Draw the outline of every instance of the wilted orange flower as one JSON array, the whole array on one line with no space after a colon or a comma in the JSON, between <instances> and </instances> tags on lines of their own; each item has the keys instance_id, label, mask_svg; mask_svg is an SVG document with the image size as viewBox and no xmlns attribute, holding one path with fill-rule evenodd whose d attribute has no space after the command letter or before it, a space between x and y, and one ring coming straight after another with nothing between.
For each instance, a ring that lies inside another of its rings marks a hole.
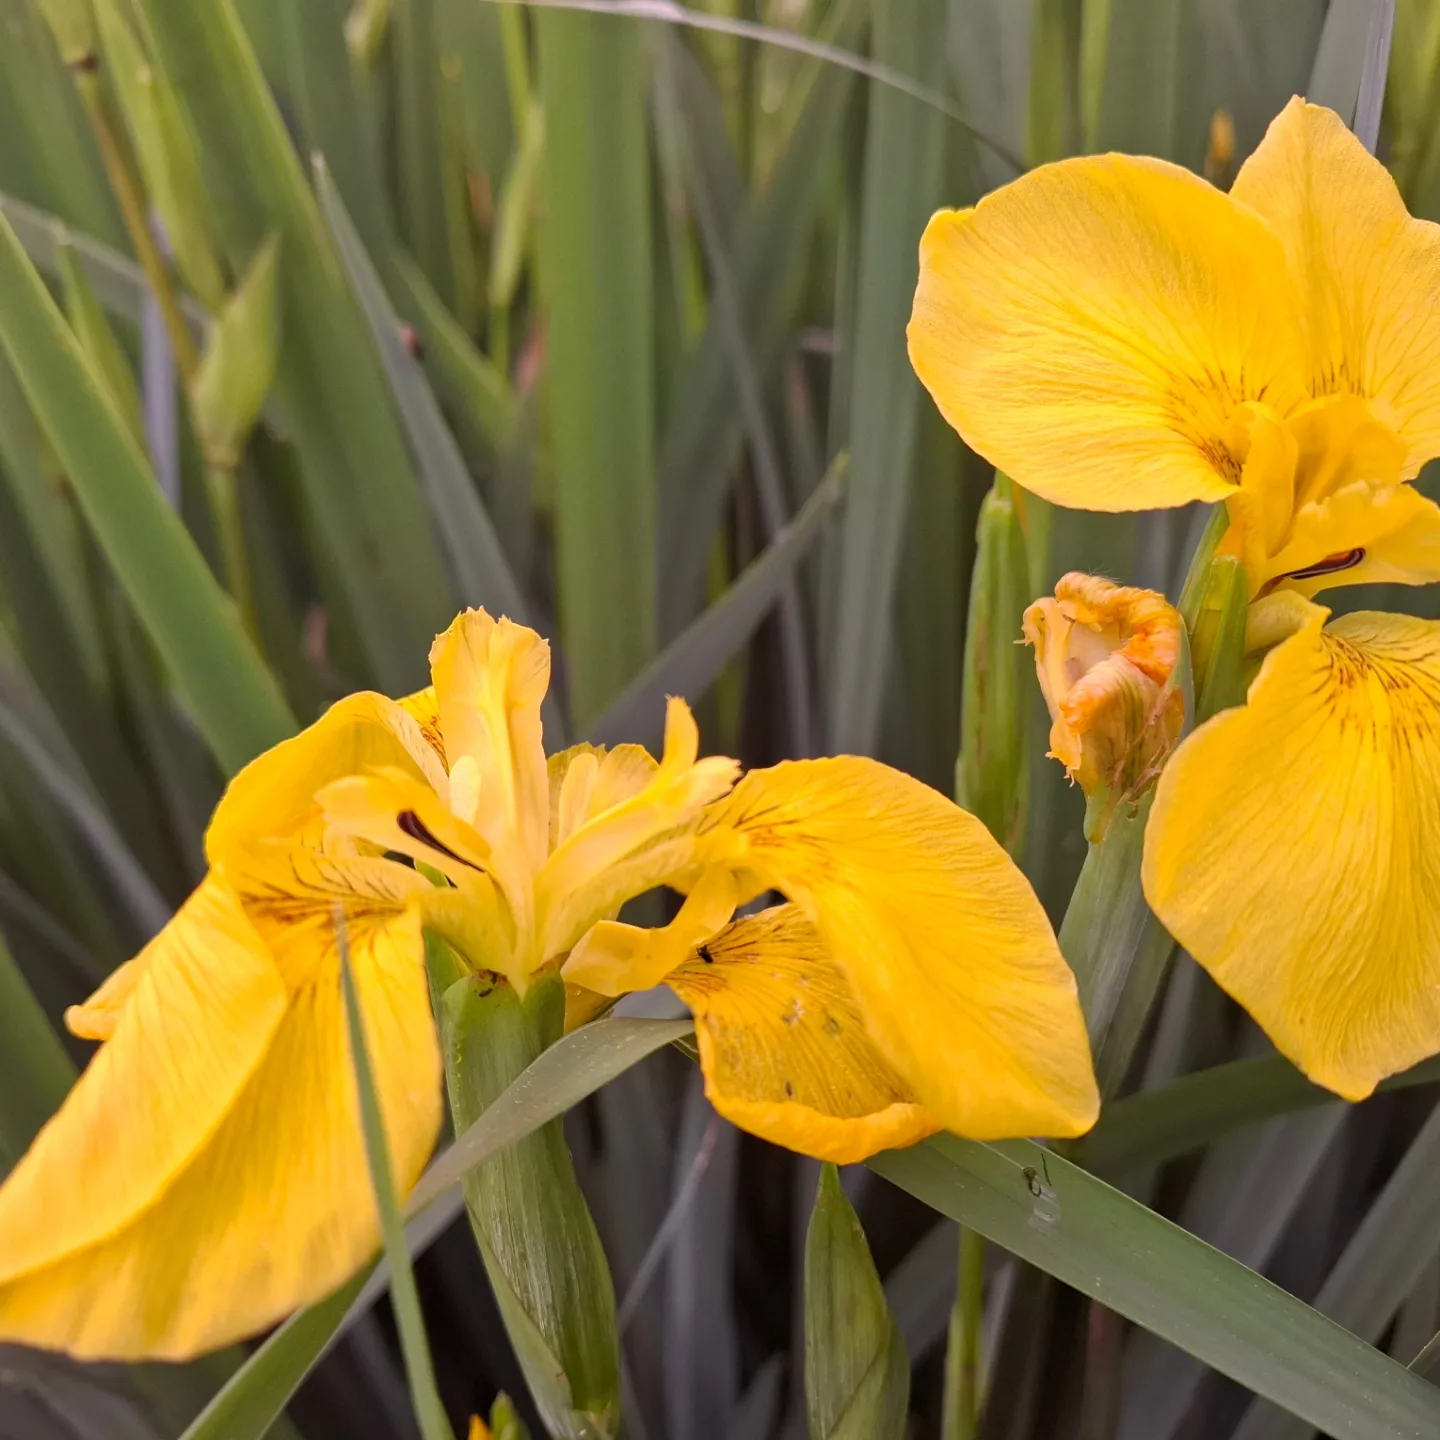
<instances>
[{"instance_id":1,"label":"wilted orange flower","mask_svg":"<svg viewBox=\"0 0 1440 1440\"><path fill-rule=\"evenodd\" d=\"M1071 571L1057 582L1054 598L1041 598L1028 607L1022 620L1025 640L1035 647L1037 674L1051 717L1050 752L1087 795L1086 833L1098 842L1119 805L1137 799L1153 781L1179 737L1184 721L1184 698L1174 679L1180 655L1182 626L1178 613L1163 597L1149 590L1120 586L1102 578Z\"/></svg>"}]
</instances>

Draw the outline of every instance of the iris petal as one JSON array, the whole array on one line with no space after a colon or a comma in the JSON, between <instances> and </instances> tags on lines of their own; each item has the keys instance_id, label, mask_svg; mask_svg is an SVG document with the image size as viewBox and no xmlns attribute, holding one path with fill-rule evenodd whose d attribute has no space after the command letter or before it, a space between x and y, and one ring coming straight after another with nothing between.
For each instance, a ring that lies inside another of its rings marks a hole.
<instances>
[{"instance_id":1,"label":"iris petal","mask_svg":"<svg viewBox=\"0 0 1440 1440\"><path fill-rule=\"evenodd\" d=\"M113 1034L0 1195L0 1335L89 1357L181 1359L257 1331L334 1289L376 1250L379 1234L361 1133L336 965L287 965L291 986L220 881L212 877L156 942ZM408 1191L433 1146L440 1118L439 1059L422 963L418 919L408 910L351 929L352 960L397 1182Z\"/></svg>"},{"instance_id":2,"label":"iris petal","mask_svg":"<svg viewBox=\"0 0 1440 1440\"><path fill-rule=\"evenodd\" d=\"M1080 1134L1095 1122L1098 1099L1076 988L1039 901L1017 868L976 818L911 777L862 757L789 762L749 773L707 819L706 854L787 894L815 926L856 997L868 1033L915 1096L944 1126L971 1138Z\"/></svg>"},{"instance_id":3,"label":"iris petal","mask_svg":"<svg viewBox=\"0 0 1440 1440\"><path fill-rule=\"evenodd\" d=\"M1311 1079L1354 1101L1368 1095L1380 1081L1440 1049L1440 622L1362 612L1325 626L1325 608L1288 599L1300 628L1268 654L1243 706L1216 716L1182 744L1161 777L1146 835L1143 882L1148 901L1173 934Z\"/></svg>"},{"instance_id":4,"label":"iris petal","mask_svg":"<svg viewBox=\"0 0 1440 1440\"><path fill-rule=\"evenodd\" d=\"M1307 316L1311 386L1315 394L1352 393L1377 401L1406 444L1405 474L1412 477L1426 460L1440 453L1440 226L1410 217L1393 179L1333 111L1296 99L1273 121L1261 145L1242 166L1230 196L1264 218L1284 246L1289 268L1298 281Z\"/></svg>"},{"instance_id":5,"label":"iris petal","mask_svg":"<svg viewBox=\"0 0 1440 1440\"><path fill-rule=\"evenodd\" d=\"M805 1154L845 1164L860 1161L884 1149L911 1144L935 1131L939 1124L918 1103L867 1033L857 1000L818 932L793 905L735 921L667 977L667 982L692 1009L707 1095L720 1113L748 1132Z\"/></svg>"},{"instance_id":6,"label":"iris petal","mask_svg":"<svg viewBox=\"0 0 1440 1440\"><path fill-rule=\"evenodd\" d=\"M1308 398L1297 299L1278 239L1256 215L1188 172L1160 161L1107 154L1042 166L962 212L942 211L932 218L921 241L920 276L908 333L911 362L946 418L970 445L1025 487L1058 503L1095 510L1133 510L1224 498L1238 474L1225 445L1229 419L1243 402L1262 400L1282 416Z\"/></svg>"}]
</instances>

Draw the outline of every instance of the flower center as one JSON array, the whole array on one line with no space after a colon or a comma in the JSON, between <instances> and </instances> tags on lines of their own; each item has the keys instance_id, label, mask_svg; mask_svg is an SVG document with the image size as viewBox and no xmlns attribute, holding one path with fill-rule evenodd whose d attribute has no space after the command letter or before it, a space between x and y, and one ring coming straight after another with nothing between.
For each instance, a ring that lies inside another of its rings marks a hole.
<instances>
[{"instance_id":1,"label":"flower center","mask_svg":"<svg viewBox=\"0 0 1440 1440\"><path fill-rule=\"evenodd\" d=\"M1229 448L1241 465L1240 485L1227 501L1231 524L1221 550L1239 556L1245 565L1252 599L1284 586L1312 594L1334 583L1333 577L1358 569L1372 552L1374 542L1391 523L1386 506L1402 480L1403 446L1397 434L1364 400L1349 394L1319 399L1283 420L1260 404L1243 406L1233 425Z\"/></svg>"}]
</instances>

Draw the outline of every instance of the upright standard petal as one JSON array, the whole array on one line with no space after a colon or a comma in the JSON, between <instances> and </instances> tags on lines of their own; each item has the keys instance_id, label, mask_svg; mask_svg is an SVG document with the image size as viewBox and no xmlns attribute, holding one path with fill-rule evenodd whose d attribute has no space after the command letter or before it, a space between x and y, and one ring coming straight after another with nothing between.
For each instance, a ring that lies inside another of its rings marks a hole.
<instances>
[{"instance_id":1,"label":"upright standard petal","mask_svg":"<svg viewBox=\"0 0 1440 1440\"><path fill-rule=\"evenodd\" d=\"M622 747L614 764L599 764L592 797L602 794L612 803L600 809L593 799L583 808L587 819L574 825L543 867L537 883L537 911L541 921L541 960L569 949L596 921L615 912L624 901L652 886L668 882L689 863L687 856L676 863L657 854L653 865L645 852L693 827L704 807L729 791L739 768L737 761L721 756L698 758L699 738L694 718L684 700L673 696L668 702L663 757L642 785L636 784L645 771L630 747ZM571 817L578 819L582 807L576 805Z\"/></svg>"},{"instance_id":2,"label":"upright standard petal","mask_svg":"<svg viewBox=\"0 0 1440 1440\"><path fill-rule=\"evenodd\" d=\"M1019 871L981 823L927 786L876 762L854 756L786 763L746 774L729 798L711 809L701 841L705 855L788 895L815 926L854 994L867 1031L914 1096L944 1126L969 1137L985 1139L1031 1134L1071 1136L1088 1130L1098 1111L1098 1098L1076 986L1038 900Z\"/></svg>"},{"instance_id":3,"label":"upright standard petal","mask_svg":"<svg viewBox=\"0 0 1440 1440\"><path fill-rule=\"evenodd\" d=\"M1239 475L1226 443L1228 422L1241 403L1261 399L1282 414L1308 398L1295 293L1278 239L1257 216L1180 167L1153 160L1107 154L1043 166L986 197L972 211L936 213L921 239L919 282L908 332L911 362L946 418L968 443L1024 487L1058 503L1094 510L1130 510L1223 499Z\"/></svg>"},{"instance_id":4,"label":"upright standard petal","mask_svg":"<svg viewBox=\"0 0 1440 1440\"><path fill-rule=\"evenodd\" d=\"M1380 402L1383 417L1397 429L1406 445L1405 474L1412 477L1426 460L1440 453L1440 226L1410 217L1393 179L1333 111L1294 98L1270 126L1264 140L1238 173L1230 197L1263 217L1281 241L1302 297L1308 332L1308 376L1315 395L1351 393Z\"/></svg>"},{"instance_id":5,"label":"upright standard petal","mask_svg":"<svg viewBox=\"0 0 1440 1440\"><path fill-rule=\"evenodd\" d=\"M911 1145L939 1128L870 1038L855 994L815 928L796 906L782 906L734 922L699 947L665 979L695 1014L697 1042L707 1095L718 1112L743 1129L801 1153L843 1164L861 1161L883 1149Z\"/></svg>"},{"instance_id":6,"label":"upright standard petal","mask_svg":"<svg viewBox=\"0 0 1440 1440\"><path fill-rule=\"evenodd\" d=\"M433 644L430 658L440 725L452 775L463 758L472 761L476 774L475 794L485 798L478 812L461 816L475 825L498 852L508 836L516 838L533 872L543 861L548 850L549 784L542 734L541 707L550 679L550 646L535 632L504 618L496 622L483 610L464 611Z\"/></svg>"},{"instance_id":7,"label":"upright standard petal","mask_svg":"<svg viewBox=\"0 0 1440 1440\"><path fill-rule=\"evenodd\" d=\"M0 1277L0 1334L91 1358L182 1359L254 1333L335 1289L379 1247L379 1229L366 1166L344 1010L335 965L304 964L294 955L280 958L280 968L297 980L259 1061L194 1155L142 1209L85 1243L24 1269ZM376 923L351 926L352 960L397 1186L408 1191L433 1146L440 1119L439 1059L423 969L418 919L408 911ZM130 1160L129 1142L146 1111L121 1095L93 1146ZM96 1210L102 1208L104 1178L77 1186L88 1157L84 1149L63 1153L68 1163L54 1185L51 1201L57 1204L62 1180ZM220 1051L226 1046L226 1015L196 1029L196 1044ZM182 1079L192 1104L206 1095L194 1066ZM121 1044L130 1021L128 1013L99 1058Z\"/></svg>"},{"instance_id":8,"label":"upright standard petal","mask_svg":"<svg viewBox=\"0 0 1440 1440\"><path fill-rule=\"evenodd\" d=\"M1215 717L1181 744L1162 776L1146 834L1143 876L1146 898L1168 929L1310 1078L1352 1101L1366 1097L1382 1079L1440 1050L1440 623L1362 612L1325 626L1327 610L1296 598L1285 601L1300 628L1268 654L1242 706Z\"/></svg>"}]
</instances>

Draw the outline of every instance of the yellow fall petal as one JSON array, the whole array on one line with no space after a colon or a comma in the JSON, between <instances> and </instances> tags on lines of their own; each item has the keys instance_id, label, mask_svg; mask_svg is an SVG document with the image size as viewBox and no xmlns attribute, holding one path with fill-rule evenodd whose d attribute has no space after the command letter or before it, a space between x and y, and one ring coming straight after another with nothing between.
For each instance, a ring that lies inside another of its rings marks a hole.
<instances>
[{"instance_id":1,"label":"yellow fall petal","mask_svg":"<svg viewBox=\"0 0 1440 1440\"><path fill-rule=\"evenodd\" d=\"M41 1264L0 1275L0 1335L89 1357L182 1359L253 1333L330 1292L364 1263L379 1245L379 1229L368 1177L337 971L333 965L294 991L247 1083L228 1102L206 1094L202 1071L158 1077L151 1055L132 1081L157 1105L176 1088L190 1105L213 1100L215 1124L203 1143L144 1209L85 1244L71 1244ZM440 1120L439 1058L424 976L418 920L407 911L380 925L352 931L352 961L396 1178L402 1193L411 1187L432 1148ZM108 1192L73 1141L56 1150L46 1163L59 1168L45 1218L49 1235L62 1185L96 1213ZM127 1106L92 1138L95 1153L104 1145L133 1166L130 1139L143 1106ZM196 1045L221 1050L234 1017L225 1014L196 1029ZM128 1014L86 1077L123 1041ZM9 1245L13 1231L8 1215L0 1224ZM217 972L235 958L219 953Z\"/></svg>"},{"instance_id":2,"label":"yellow fall petal","mask_svg":"<svg viewBox=\"0 0 1440 1440\"><path fill-rule=\"evenodd\" d=\"M0 1285L112 1234L149 1207L209 1139L261 1061L286 1007L286 991L277 969L227 886L210 878L122 975L122 985L101 988L111 1036L0 1190ZM4 1305L0 1301L0 1332L4 1331Z\"/></svg>"},{"instance_id":3,"label":"yellow fall petal","mask_svg":"<svg viewBox=\"0 0 1440 1440\"><path fill-rule=\"evenodd\" d=\"M433 644L430 659L441 731L452 772L463 756L473 760L486 804L476 818L477 826L496 851L501 849L507 837L515 837L533 869L542 864L548 849L549 785L540 710L550 679L550 647L536 632L502 617L498 622L481 609L463 612Z\"/></svg>"},{"instance_id":4,"label":"yellow fall petal","mask_svg":"<svg viewBox=\"0 0 1440 1440\"><path fill-rule=\"evenodd\" d=\"M328 782L378 766L398 767L440 790L446 785L443 764L424 736L421 724L401 704L379 694L360 692L336 703L321 718L298 735L257 757L232 779L211 820L204 840L210 864L221 864L234 843L248 843L256 836L282 834L293 821L314 809L314 796Z\"/></svg>"},{"instance_id":5,"label":"yellow fall petal","mask_svg":"<svg viewBox=\"0 0 1440 1440\"><path fill-rule=\"evenodd\" d=\"M148 947L142 954L118 966L84 1002L67 1007L64 1016L66 1027L79 1038L100 1041L110 1039L154 952L152 947Z\"/></svg>"},{"instance_id":6,"label":"yellow fall petal","mask_svg":"<svg viewBox=\"0 0 1440 1440\"><path fill-rule=\"evenodd\" d=\"M744 1130L801 1153L838 1163L858 1162L884 1149L910 1145L939 1129L936 1119L922 1108L867 1033L864 1016L841 967L836 964L817 931L795 906L782 906L732 923L665 978L695 1014L697 1041L707 1096L718 1112Z\"/></svg>"},{"instance_id":7,"label":"yellow fall petal","mask_svg":"<svg viewBox=\"0 0 1440 1440\"><path fill-rule=\"evenodd\" d=\"M1373 613L1352 614L1327 626L1325 608L1278 595L1264 602L1282 629L1300 627L1268 654L1241 707L1216 716L1180 745L1161 778L1146 834L1143 877L1147 901L1174 935L1311 1079L1352 1101L1366 1097L1382 1079L1440 1051L1440 623Z\"/></svg>"},{"instance_id":8,"label":"yellow fall petal","mask_svg":"<svg viewBox=\"0 0 1440 1440\"><path fill-rule=\"evenodd\" d=\"M816 927L854 993L868 1033L916 1097L946 1127L973 1138L1081 1134L1095 1122L1098 1098L1076 987L1038 900L1016 867L979 821L915 779L866 758L839 758L785 763L748 774L706 819L706 859L727 864L783 891Z\"/></svg>"},{"instance_id":9,"label":"yellow fall petal","mask_svg":"<svg viewBox=\"0 0 1440 1440\"><path fill-rule=\"evenodd\" d=\"M969 444L1021 485L1057 503L1095 510L1133 510L1224 498L1239 474L1225 443L1229 419L1243 402L1262 399L1281 415L1308 399L1296 293L1278 239L1259 218L1186 170L1155 160L1107 154L1042 166L986 197L971 211L936 213L920 241L920 276L908 333L911 362L945 417Z\"/></svg>"},{"instance_id":10,"label":"yellow fall petal","mask_svg":"<svg viewBox=\"0 0 1440 1440\"><path fill-rule=\"evenodd\" d=\"M1333 112L1294 98L1271 124L1262 143L1240 169L1230 196L1263 217L1282 243L1302 297L1308 330L1309 362L1306 369L1314 394L1352 393L1375 400L1406 443L1404 474L1413 476L1425 460L1440 453L1440 226L1410 217L1392 177Z\"/></svg>"}]
</instances>

